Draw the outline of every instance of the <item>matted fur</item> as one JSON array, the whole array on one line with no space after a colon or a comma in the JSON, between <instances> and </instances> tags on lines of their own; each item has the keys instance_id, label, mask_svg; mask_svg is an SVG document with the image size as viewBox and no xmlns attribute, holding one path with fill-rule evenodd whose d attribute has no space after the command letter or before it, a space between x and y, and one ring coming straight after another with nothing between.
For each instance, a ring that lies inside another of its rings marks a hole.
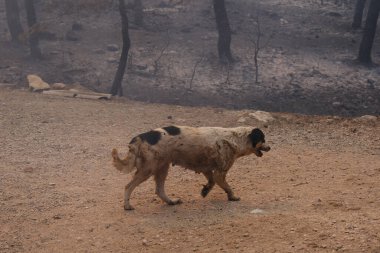
<instances>
[{"instance_id":1,"label":"matted fur","mask_svg":"<svg viewBox=\"0 0 380 253\"><path fill-rule=\"evenodd\" d=\"M201 127L197 128L185 126L170 126L168 127L160 128L138 135L130 141L128 154L124 159L120 159L116 149L112 149L113 164L118 170L127 173L137 170L132 180L125 188L125 202L124 207L127 211L133 209L129 202L130 196L132 192L138 185L154 175L156 183L156 193L162 200L171 205L181 203L180 199L172 200L165 194L164 185L170 164L181 166L199 173L203 173L208 181L201 191L203 198L207 195L216 183L226 192L229 200L235 201L240 199L234 196L233 192L226 181L226 175L236 159L254 153L259 157L263 156L261 151L269 151L270 147L265 144L265 136L259 128L247 127L226 128L216 127Z\"/></svg>"}]
</instances>

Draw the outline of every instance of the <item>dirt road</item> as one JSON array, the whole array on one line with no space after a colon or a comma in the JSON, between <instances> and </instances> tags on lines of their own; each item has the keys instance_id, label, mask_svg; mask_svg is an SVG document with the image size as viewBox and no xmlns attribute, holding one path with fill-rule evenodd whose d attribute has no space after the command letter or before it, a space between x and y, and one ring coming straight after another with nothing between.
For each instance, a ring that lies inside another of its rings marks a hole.
<instances>
[{"instance_id":1,"label":"dirt road","mask_svg":"<svg viewBox=\"0 0 380 253\"><path fill-rule=\"evenodd\" d=\"M380 252L380 118L363 120L328 117L274 114L275 120L266 127L248 116L249 111L232 111L210 108L196 108L139 103L127 101L99 101L52 97L23 91L0 88L0 200L0 252L374 252ZM243 124L263 127L272 150L261 159L251 156L237 161L227 177L237 195L243 199L239 202L228 202L223 191L217 187L204 200L199 193L206 180L202 176L178 167L171 168L167 184L167 192L172 196L181 197L184 203L178 206L166 206L155 196L152 179L143 184L135 191L131 201L137 210L128 212L122 208L123 188L131 176L121 174L111 167L110 150L115 147L125 154L128 141L137 133L161 126L173 124L199 126L237 126L240 118L247 121Z\"/></svg>"}]
</instances>

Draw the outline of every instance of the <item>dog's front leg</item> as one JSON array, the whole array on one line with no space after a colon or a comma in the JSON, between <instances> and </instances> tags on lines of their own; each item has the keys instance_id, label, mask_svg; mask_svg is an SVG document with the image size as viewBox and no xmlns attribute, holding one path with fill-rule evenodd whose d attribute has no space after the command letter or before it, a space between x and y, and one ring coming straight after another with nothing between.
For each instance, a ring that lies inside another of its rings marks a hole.
<instances>
[{"instance_id":1,"label":"dog's front leg","mask_svg":"<svg viewBox=\"0 0 380 253\"><path fill-rule=\"evenodd\" d=\"M206 197L210 191L211 191L215 184L214 178L213 176L213 172L211 171L205 171L207 172L202 172L207 179L208 179L208 183L202 188L201 195L202 197Z\"/></svg>"},{"instance_id":2,"label":"dog's front leg","mask_svg":"<svg viewBox=\"0 0 380 253\"><path fill-rule=\"evenodd\" d=\"M155 175L156 189L156 193L160 198L162 200L168 204L171 205L181 204L182 203L181 199L177 199L173 200L169 198L166 194L164 184L165 186L165 181L168 174L169 166L170 165L165 165L156 171Z\"/></svg>"},{"instance_id":3,"label":"dog's front leg","mask_svg":"<svg viewBox=\"0 0 380 253\"><path fill-rule=\"evenodd\" d=\"M238 201L241 199L238 197L234 196L234 194L230 186L226 181L226 179L227 171L222 171L216 170L214 173L214 179L217 184L227 193L228 199L230 201Z\"/></svg>"}]
</instances>

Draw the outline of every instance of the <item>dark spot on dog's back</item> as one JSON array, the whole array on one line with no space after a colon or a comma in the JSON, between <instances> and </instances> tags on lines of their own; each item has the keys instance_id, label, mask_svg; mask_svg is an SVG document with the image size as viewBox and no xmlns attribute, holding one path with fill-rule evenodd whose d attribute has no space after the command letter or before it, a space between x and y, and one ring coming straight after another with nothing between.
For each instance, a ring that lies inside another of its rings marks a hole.
<instances>
[{"instance_id":1,"label":"dark spot on dog's back","mask_svg":"<svg viewBox=\"0 0 380 253\"><path fill-rule=\"evenodd\" d=\"M144 143L144 141L150 144L150 145L154 145L158 143L158 142L161 138L161 133L157 131L151 130L153 131L146 132L139 135L133 138L130 143L131 144L135 143L137 140L137 138L140 138Z\"/></svg>"},{"instance_id":2,"label":"dark spot on dog's back","mask_svg":"<svg viewBox=\"0 0 380 253\"><path fill-rule=\"evenodd\" d=\"M137 137L134 137L130 142L129 144L132 144L136 142L137 141Z\"/></svg>"},{"instance_id":3,"label":"dark spot on dog's back","mask_svg":"<svg viewBox=\"0 0 380 253\"><path fill-rule=\"evenodd\" d=\"M163 128L168 134L173 136L178 135L179 135L181 131L180 128L179 128L175 126L169 126L167 127L163 127Z\"/></svg>"},{"instance_id":4,"label":"dark spot on dog's back","mask_svg":"<svg viewBox=\"0 0 380 253\"><path fill-rule=\"evenodd\" d=\"M251 133L248 136L252 143L253 147L257 147L255 146L260 142L261 142L265 143L265 136L264 134L260 129L256 128L254 129L253 129Z\"/></svg>"}]
</instances>

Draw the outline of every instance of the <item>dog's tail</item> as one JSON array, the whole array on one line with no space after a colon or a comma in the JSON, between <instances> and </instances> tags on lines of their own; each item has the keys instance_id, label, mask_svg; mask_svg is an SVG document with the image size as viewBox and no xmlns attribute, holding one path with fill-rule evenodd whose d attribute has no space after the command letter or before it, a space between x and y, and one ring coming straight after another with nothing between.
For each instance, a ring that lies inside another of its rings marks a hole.
<instances>
[{"instance_id":1,"label":"dog's tail","mask_svg":"<svg viewBox=\"0 0 380 253\"><path fill-rule=\"evenodd\" d=\"M135 169L135 165L136 157L134 153L134 152L129 151L128 155L123 159L120 159L118 153L119 152L115 149L112 150L113 163L114 167L118 170L125 173L129 173L133 171Z\"/></svg>"}]
</instances>

